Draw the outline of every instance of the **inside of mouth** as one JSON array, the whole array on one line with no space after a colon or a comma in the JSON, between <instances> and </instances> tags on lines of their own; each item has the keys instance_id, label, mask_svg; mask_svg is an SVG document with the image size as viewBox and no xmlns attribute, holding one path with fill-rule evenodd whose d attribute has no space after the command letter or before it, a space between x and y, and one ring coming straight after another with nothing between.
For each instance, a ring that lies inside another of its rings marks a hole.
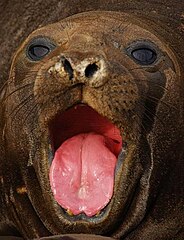
<instances>
[{"instance_id":1,"label":"inside of mouth","mask_svg":"<svg viewBox=\"0 0 184 240\"><path fill-rule=\"evenodd\" d=\"M51 188L55 199L61 207L67 210L70 214L75 215L83 213L89 217L95 216L97 214L109 203L113 195L115 172L116 165L118 156L121 150L122 144L122 140L119 129L114 124L91 108L86 105L76 105L63 113L59 114L52 122L50 126L50 132L54 154L54 157L50 167L49 175Z\"/></svg>"}]
</instances>

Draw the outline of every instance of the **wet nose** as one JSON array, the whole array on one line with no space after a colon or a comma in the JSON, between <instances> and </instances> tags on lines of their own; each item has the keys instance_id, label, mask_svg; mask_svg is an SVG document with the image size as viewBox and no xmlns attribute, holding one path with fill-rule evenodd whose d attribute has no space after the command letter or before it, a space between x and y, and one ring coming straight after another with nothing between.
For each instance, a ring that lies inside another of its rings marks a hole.
<instances>
[{"instance_id":1,"label":"wet nose","mask_svg":"<svg viewBox=\"0 0 184 240\"><path fill-rule=\"evenodd\" d=\"M60 59L60 64L65 74L66 75L67 75L69 80L71 80L71 82L78 82L85 83L94 87L98 87L102 85L103 85L104 82L107 74L107 70L105 62L103 58L101 57L92 57L84 59L81 61L73 61L72 58L62 57Z\"/></svg>"},{"instance_id":2,"label":"wet nose","mask_svg":"<svg viewBox=\"0 0 184 240\"><path fill-rule=\"evenodd\" d=\"M100 66L95 62L97 61L87 61L87 60L82 62L73 69L70 63L70 61L65 58L62 58L61 62L62 62L65 71L69 76L70 81L74 76L74 71L77 70L81 77L82 76L87 78L91 78L96 74L98 74L98 70L100 73Z\"/></svg>"}]
</instances>

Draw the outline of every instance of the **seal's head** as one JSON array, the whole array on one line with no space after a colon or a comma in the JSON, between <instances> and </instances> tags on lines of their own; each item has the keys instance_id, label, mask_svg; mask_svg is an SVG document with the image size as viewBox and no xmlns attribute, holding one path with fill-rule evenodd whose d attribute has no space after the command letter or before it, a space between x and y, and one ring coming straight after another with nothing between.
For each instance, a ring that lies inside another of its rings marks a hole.
<instances>
[{"instance_id":1,"label":"seal's head","mask_svg":"<svg viewBox=\"0 0 184 240\"><path fill-rule=\"evenodd\" d=\"M143 219L159 184L167 172L167 161L173 154L178 155L172 149L179 142L175 138L176 134L184 130L179 118L176 114L181 91L180 72L178 63L174 54L164 41L156 33L153 25L151 29L144 22L122 13L108 12L91 12L76 15L51 25L44 27L33 32L18 50L12 64L8 87L5 95L6 109L6 122L4 130L4 135L7 140L8 153L7 161L11 162L11 178L13 183L11 187L11 196L12 202L16 202L16 216L17 225L28 225L25 221L25 215L30 214L29 222L33 229L28 231L32 236L46 234L46 229L53 234L66 233L90 233L107 234L119 237L137 226ZM22 211L23 202L28 207ZM165 173L156 170L165 168ZM174 121L178 121L178 126L174 126Z\"/></svg>"}]
</instances>

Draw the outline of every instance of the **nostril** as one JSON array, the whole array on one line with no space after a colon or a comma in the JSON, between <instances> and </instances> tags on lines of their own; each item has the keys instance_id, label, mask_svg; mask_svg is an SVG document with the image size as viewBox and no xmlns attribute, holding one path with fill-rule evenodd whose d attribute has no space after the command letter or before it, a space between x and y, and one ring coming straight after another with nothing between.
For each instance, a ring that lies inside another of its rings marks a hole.
<instances>
[{"instance_id":1,"label":"nostril","mask_svg":"<svg viewBox=\"0 0 184 240\"><path fill-rule=\"evenodd\" d=\"M67 59L63 59L62 61L65 72L66 72L70 75L69 76L70 81L73 77L73 70L70 63Z\"/></svg>"},{"instance_id":2,"label":"nostril","mask_svg":"<svg viewBox=\"0 0 184 240\"><path fill-rule=\"evenodd\" d=\"M85 72L85 76L88 78L92 77L98 70L100 68L95 64L97 63L92 63L94 64L90 64L86 67Z\"/></svg>"}]
</instances>

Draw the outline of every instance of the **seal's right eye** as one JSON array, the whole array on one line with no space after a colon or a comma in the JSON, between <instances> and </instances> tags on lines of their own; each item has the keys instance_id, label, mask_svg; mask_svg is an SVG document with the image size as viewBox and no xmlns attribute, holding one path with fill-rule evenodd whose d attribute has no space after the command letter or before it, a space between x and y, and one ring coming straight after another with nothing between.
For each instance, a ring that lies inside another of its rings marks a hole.
<instances>
[{"instance_id":1,"label":"seal's right eye","mask_svg":"<svg viewBox=\"0 0 184 240\"><path fill-rule=\"evenodd\" d=\"M51 41L45 38L36 38L38 39L33 39L29 45L27 49L27 55L30 60L34 61L38 61L42 59L52 51L55 47L55 45L50 42Z\"/></svg>"},{"instance_id":2,"label":"seal's right eye","mask_svg":"<svg viewBox=\"0 0 184 240\"><path fill-rule=\"evenodd\" d=\"M144 65L149 65L153 63L154 63L157 57L157 55L155 51L147 47L141 47L143 48L138 48L133 50L131 53L131 55L139 64Z\"/></svg>"}]
</instances>

